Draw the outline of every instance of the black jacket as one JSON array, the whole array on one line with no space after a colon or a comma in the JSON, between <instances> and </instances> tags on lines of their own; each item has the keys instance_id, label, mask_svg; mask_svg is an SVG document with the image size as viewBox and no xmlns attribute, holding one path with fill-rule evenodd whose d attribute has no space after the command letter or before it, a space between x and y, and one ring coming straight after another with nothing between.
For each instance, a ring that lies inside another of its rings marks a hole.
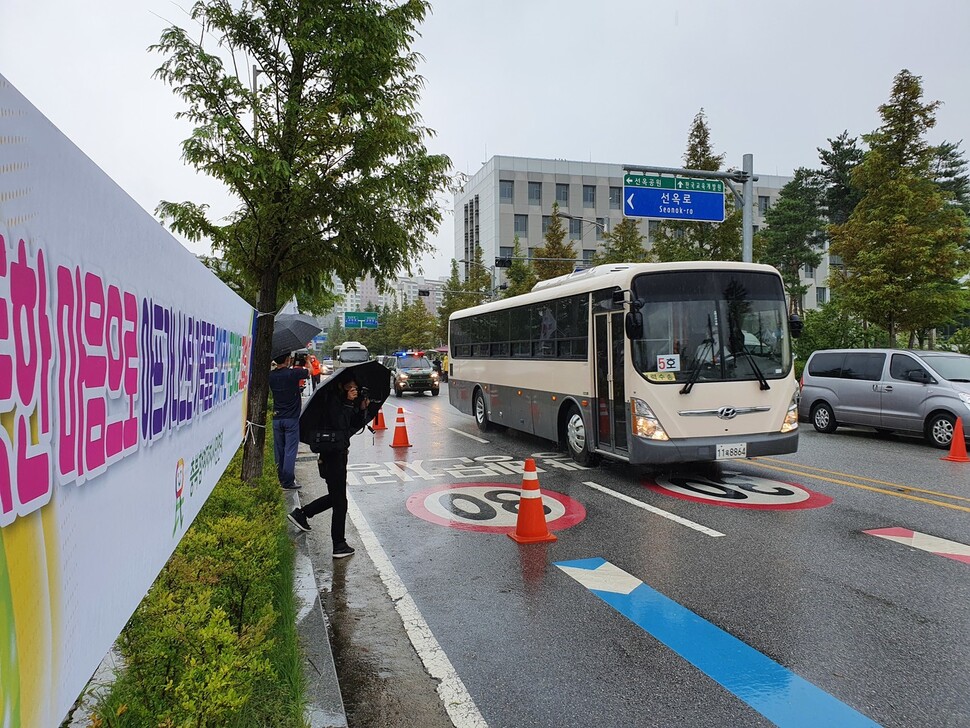
<instances>
[{"instance_id":1,"label":"black jacket","mask_svg":"<svg viewBox=\"0 0 970 728\"><path fill-rule=\"evenodd\" d=\"M327 403L324 417L325 429L340 431L344 432L346 436L346 445L349 449L350 437L362 429L367 421L367 410L360 408L360 400L349 401L341 397L333 397Z\"/></svg>"}]
</instances>

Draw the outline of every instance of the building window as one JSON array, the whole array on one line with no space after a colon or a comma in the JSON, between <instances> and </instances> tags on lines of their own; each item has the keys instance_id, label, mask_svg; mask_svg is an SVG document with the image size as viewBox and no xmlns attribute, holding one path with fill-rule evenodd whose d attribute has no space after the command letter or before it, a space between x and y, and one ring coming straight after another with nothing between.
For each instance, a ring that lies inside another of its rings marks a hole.
<instances>
[{"instance_id":1,"label":"building window","mask_svg":"<svg viewBox=\"0 0 970 728\"><path fill-rule=\"evenodd\" d=\"M826 303L827 289L826 287L816 287L816 302L821 305Z\"/></svg>"},{"instance_id":2,"label":"building window","mask_svg":"<svg viewBox=\"0 0 970 728\"><path fill-rule=\"evenodd\" d=\"M829 257L829 265L833 267L840 268L844 267L844 265L841 256L830 254Z\"/></svg>"},{"instance_id":3,"label":"building window","mask_svg":"<svg viewBox=\"0 0 970 728\"><path fill-rule=\"evenodd\" d=\"M622 188L616 187L609 187L609 208L619 210L622 206Z\"/></svg>"},{"instance_id":4,"label":"building window","mask_svg":"<svg viewBox=\"0 0 970 728\"><path fill-rule=\"evenodd\" d=\"M758 196L758 206L759 212L763 217L770 208L770 196Z\"/></svg>"},{"instance_id":5,"label":"building window","mask_svg":"<svg viewBox=\"0 0 970 728\"><path fill-rule=\"evenodd\" d=\"M514 246L500 246L499 251L499 257L505 258L509 258L513 257L514 253Z\"/></svg>"},{"instance_id":6,"label":"building window","mask_svg":"<svg viewBox=\"0 0 970 728\"><path fill-rule=\"evenodd\" d=\"M809 264L805 264L804 269L806 278L814 278L815 274L815 267Z\"/></svg>"},{"instance_id":7,"label":"building window","mask_svg":"<svg viewBox=\"0 0 970 728\"><path fill-rule=\"evenodd\" d=\"M592 263L593 257L597 251L588 249L583 249L583 262L587 264Z\"/></svg>"},{"instance_id":8,"label":"building window","mask_svg":"<svg viewBox=\"0 0 970 728\"><path fill-rule=\"evenodd\" d=\"M551 222L551 216L545 215L542 218L542 234L544 237L546 233Z\"/></svg>"},{"instance_id":9,"label":"building window","mask_svg":"<svg viewBox=\"0 0 970 728\"><path fill-rule=\"evenodd\" d=\"M528 184L528 197L530 205L537 205L541 204L541 194L542 182L534 182L530 181Z\"/></svg>"},{"instance_id":10,"label":"building window","mask_svg":"<svg viewBox=\"0 0 970 728\"><path fill-rule=\"evenodd\" d=\"M556 183L556 201L563 206L569 206L569 184Z\"/></svg>"},{"instance_id":11,"label":"building window","mask_svg":"<svg viewBox=\"0 0 970 728\"><path fill-rule=\"evenodd\" d=\"M528 215L515 214L514 217L514 233L521 238L528 238Z\"/></svg>"},{"instance_id":12,"label":"building window","mask_svg":"<svg viewBox=\"0 0 970 728\"><path fill-rule=\"evenodd\" d=\"M595 207L595 196L596 188L592 185L583 185L583 206L587 208Z\"/></svg>"},{"instance_id":13,"label":"building window","mask_svg":"<svg viewBox=\"0 0 970 728\"><path fill-rule=\"evenodd\" d=\"M596 220L596 240L604 240L604 234L608 229L608 221L606 218L598 217Z\"/></svg>"},{"instance_id":14,"label":"building window","mask_svg":"<svg viewBox=\"0 0 970 728\"><path fill-rule=\"evenodd\" d=\"M500 202L507 203L512 203L514 194L514 184L512 180L500 180Z\"/></svg>"},{"instance_id":15,"label":"building window","mask_svg":"<svg viewBox=\"0 0 970 728\"><path fill-rule=\"evenodd\" d=\"M569 238L577 240L582 238L582 220L573 218L569 220Z\"/></svg>"},{"instance_id":16,"label":"building window","mask_svg":"<svg viewBox=\"0 0 970 728\"><path fill-rule=\"evenodd\" d=\"M528 252L528 259L531 263L532 260L536 259L536 248L529 247Z\"/></svg>"},{"instance_id":17,"label":"building window","mask_svg":"<svg viewBox=\"0 0 970 728\"><path fill-rule=\"evenodd\" d=\"M648 220L648 237L652 240L658 233L660 229L660 221L656 220Z\"/></svg>"}]
</instances>

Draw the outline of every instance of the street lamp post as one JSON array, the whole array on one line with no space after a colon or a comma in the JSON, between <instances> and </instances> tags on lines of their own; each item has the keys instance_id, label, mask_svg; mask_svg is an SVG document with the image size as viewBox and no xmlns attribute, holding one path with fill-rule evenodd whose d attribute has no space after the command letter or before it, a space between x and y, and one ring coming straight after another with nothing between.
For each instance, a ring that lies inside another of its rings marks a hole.
<instances>
[{"instance_id":1,"label":"street lamp post","mask_svg":"<svg viewBox=\"0 0 970 728\"><path fill-rule=\"evenodd\" d=\"M603 231L604 233L607 232L607 228L606 224L599 222L599 221L566 213L559 213L560 217L571 220L577 220L591 225ZM586 265L587 261L582 260L582 264ZM579 241L582 242L582 234Z\"/></svg>"}]
</instances>

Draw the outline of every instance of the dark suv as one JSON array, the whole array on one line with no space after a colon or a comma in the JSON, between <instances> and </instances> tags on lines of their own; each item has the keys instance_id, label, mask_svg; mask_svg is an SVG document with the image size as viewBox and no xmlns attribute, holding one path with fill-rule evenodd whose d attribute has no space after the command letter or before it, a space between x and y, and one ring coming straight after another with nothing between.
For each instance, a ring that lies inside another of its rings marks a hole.
<instances>
[{"instance_id":1,"label":"dark suv","mask_svg":"<svg viewBox=\"0 0 970 728\"><path fill-rule=\"evenodd\" d=\"M404 392L413 392L420 393L429 390L434 397L439 395L439 375L434 369L429 359L424 356L408 354L396 357L395 361L386 363L393 364L391 377L392 381L392 386L397 396L403 396Z\"/></svg>"}]
</instances>

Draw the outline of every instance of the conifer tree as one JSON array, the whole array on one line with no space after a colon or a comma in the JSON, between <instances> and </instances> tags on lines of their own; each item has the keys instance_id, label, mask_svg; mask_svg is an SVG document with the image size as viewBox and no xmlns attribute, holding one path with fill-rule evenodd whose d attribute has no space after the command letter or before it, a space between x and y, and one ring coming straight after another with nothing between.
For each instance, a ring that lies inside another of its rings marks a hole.
<instances>
[{"instance_id":1,"label":"conifer tree","mask_svg":"<svg viewBox=\"0 0 970 728\"><path fill-rule=\"evenodd\" d=\"M538 280L529 260L523 260L520 238L516 234L514 241L512 263L506 274L507 288L504 294L505 298L529 292Z\"/></svg>"},{"instance_id":2,"label":"conifer tree","mask_svg":"<svg viewBox=\"0 0 970 728\"><path fill-rule=\"evenodd\" d=\"M766 228L758 233L762 249L760 261L775 266L782 274L792 313L803 313L802 299L809 286L801 284L801 271L807 265L814 267L819 265L825 240L821 205L824 192L824 179L820 173L810 169L801 168L795 171L794 179L783 187L775 204L765 215Z\"/></svg>"},{"instance_id":3,"label":"conifer tree","mask_svg":"<svg viewBox=\"0 0 970 728\"><path fill-rule=\"evenodd\" d=\"M934 178L930 166L935 151L926 141L926 132L934 126L937 102L923 103L921 78L904 69L895 77L890 101L878 107L883 124L864 138L870 148L863 162L853 171L852 183L865 193L845 224L830 227L832 253L842 256L845 267L830 278L831 288L848 310L887 329L891 347L896 345L898 331L922 330L940 325L966 306L966 293L957 281L970 270L967 253L962 247L968 236L967 218L959 207L951 204Z\"/></svg>"},{"instance_id":4,"label":"conifer tree","mask_svg":"<svg viewBox=\"0 0 970 728\"><path fill-rule=\"evenodd\" d=\"M595 254L592 261L594 265L613 263L633 263L654 262L655 255L644 247L645 238L641 232L638 220L634 218L625 217L622 221L616 225L612 231L604 232L604 246L602 251Z\"/></svg>"},{"instance_id":5,"label":"conifer tree","mask_svg":"<svg viewBox=\"0 0 970 728\"><path fill-rule=\"evenodd\" d=\"M660 223L653 240L653 252L661 262L688 260L740 260L742 249L741 229L742 211L735 208L731 195L725 195L725 220L721 223L682 221L665 221ZM714 153L703 107L694 118L689 132L687 148L683 159L686 170L720 171L725 156Z\"/></svg>"},{"instance_id":6,"label":"conifer tree","mask_svg":"<svg viewBox=\"0 0 970 728\"><path fill-rule=\"evenodd\" d=\"M559 213L558 201L553 206L549 224L544 235L544 245L536 248L532 266L538 281L546 280L573 272L576 252L571 243L565 241L566 231Z\"/></svg>"},{"instance_id":7,"label":"conifer tree","mask_svg":"<svg viewBox=\"0 0 970 728\"><path fill-rule=\"evenodd\" d=\"M439 342L444 343L448 342L448 323L450 315L455 311L465 308L465 291L459 273L458 261L452 258L450 276L445 285L441 303L438 308L437 334Z\"/></svg>"}]
</instances>

